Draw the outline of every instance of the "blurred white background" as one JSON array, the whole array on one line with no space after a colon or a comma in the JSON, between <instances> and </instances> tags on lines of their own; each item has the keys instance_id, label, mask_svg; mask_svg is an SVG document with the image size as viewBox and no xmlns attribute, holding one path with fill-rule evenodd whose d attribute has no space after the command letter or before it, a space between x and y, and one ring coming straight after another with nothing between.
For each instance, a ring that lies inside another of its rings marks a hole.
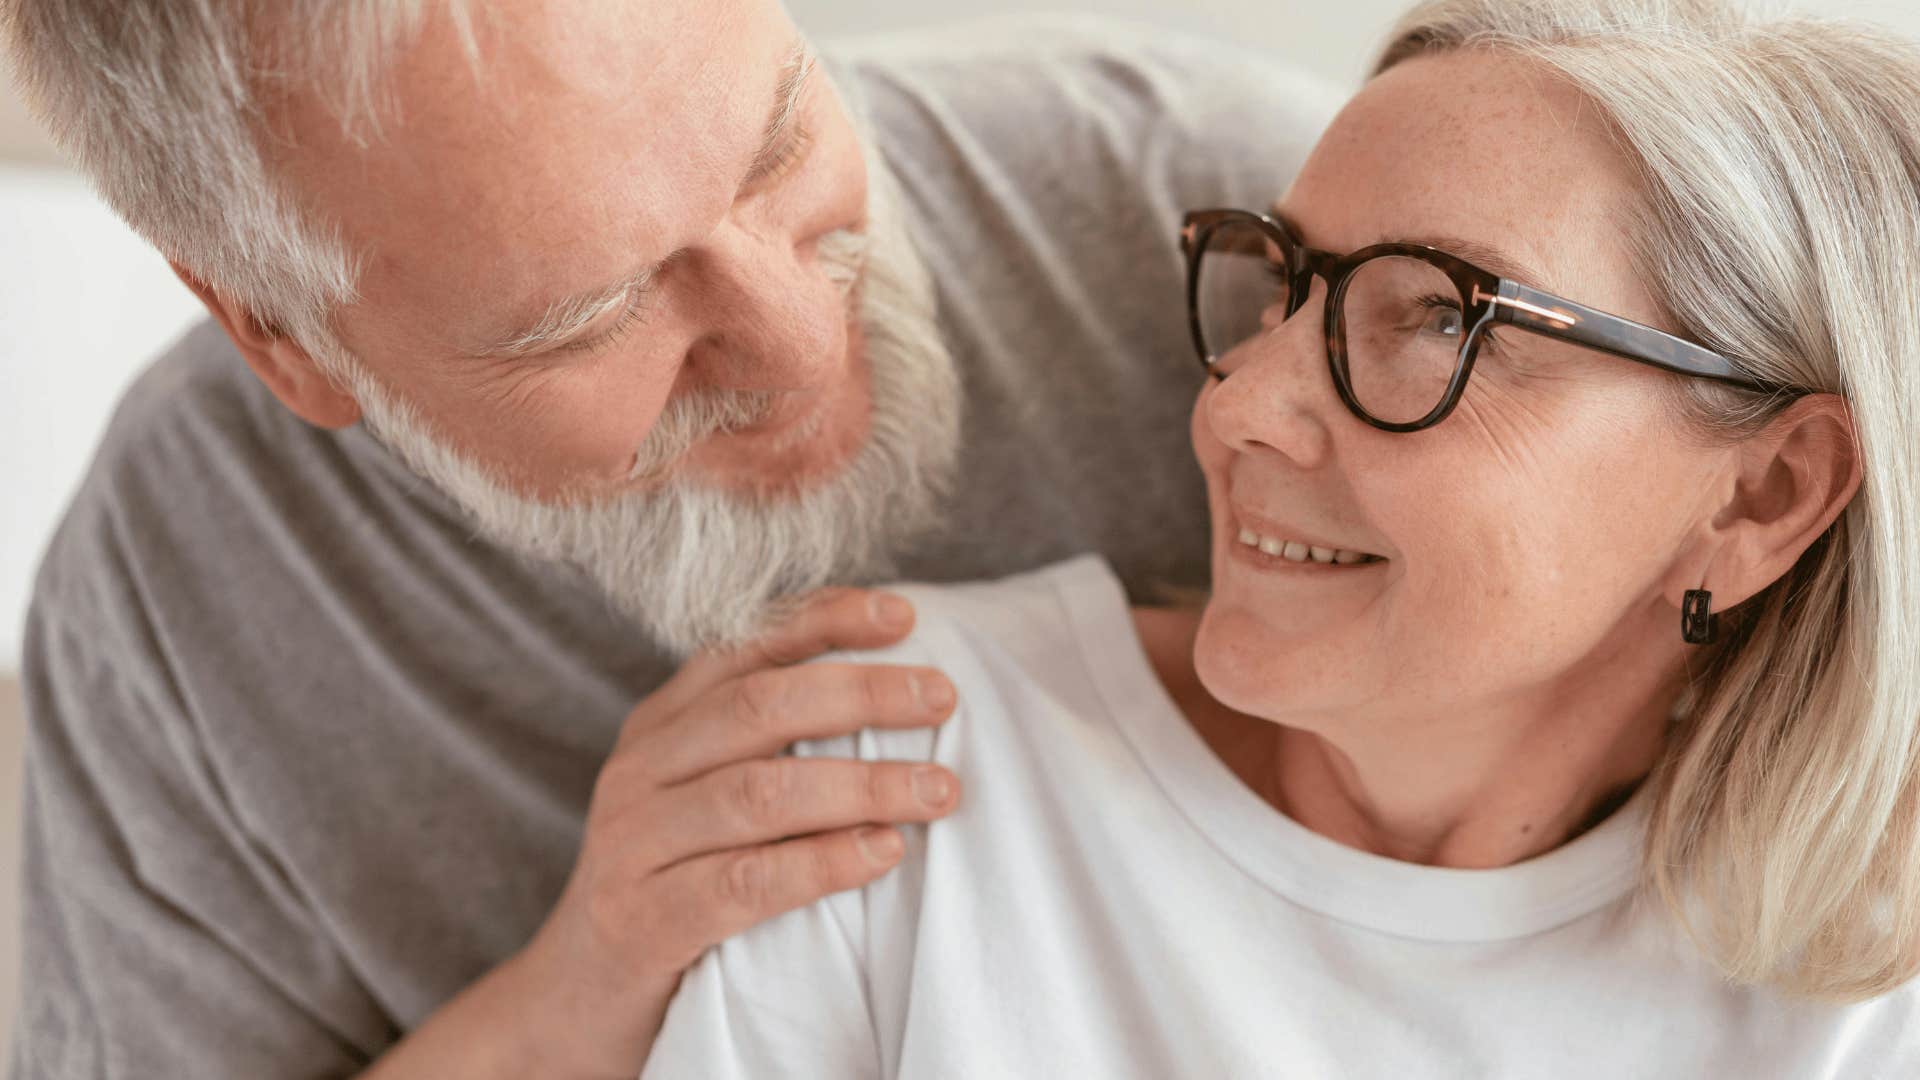
<instances>
[{"instance_id":1,"label":"blurred white background","mask_svg":"<svg viewBox=\"0 0 1920 1080\"><path fill-rule=\"evenodd\" d=\"M0 480L5 516L0 518L0 1046L4 1046L14 999L15 896L10 880L17 850L18 753L22 724L12 673L18 666L19 631L33 568L119 391L133 373L195 317L198 308L156 255L109 216L28 119L9 88L0 85ZM1408 4L1403 0L1338 0L1332 4L1284 0L1087 0L1040 5L1048 9L1099 13L1229 38L1348 86L1356 83L1382 33ZM1036 6L1014 0L972 0L964 5L922 0L788 0L794 16L816 39L929 26L967 18L1032 11ZM1920 38L1920 5L1911 0L1786 0L1776 6L1858 15Z\"/></svg>"}]
</instances>

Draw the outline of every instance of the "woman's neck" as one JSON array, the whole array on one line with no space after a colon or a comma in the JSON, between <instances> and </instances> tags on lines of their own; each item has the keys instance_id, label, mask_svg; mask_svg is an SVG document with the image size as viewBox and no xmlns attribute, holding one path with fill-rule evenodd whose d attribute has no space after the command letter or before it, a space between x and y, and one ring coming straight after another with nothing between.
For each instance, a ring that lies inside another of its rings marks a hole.
<instances>
[{"instance_id":1,"label":"woman's neck","mask_svg":"<svg viewBox=\"0 0 1920 1080\"><path fill-rule=\"evenodd\" d=\"M1574 682L1533 698L1482 704L1471 717L1344 717L1309 730L1238 713L1214 701L1194 674L1193 645L1200 619L1197 610L1138 609L1135 624L1157 675L1201 738L1261 798L1299 823L1340 843L1402 861L1470 869L1510 865L1558 847L1596 824L1624 802L1654 765L1665 739L1674 688L1650 677L1639 684L1623 673L1641 665L1611 665L1605 676Z\"/></svg>"}]
</instances>

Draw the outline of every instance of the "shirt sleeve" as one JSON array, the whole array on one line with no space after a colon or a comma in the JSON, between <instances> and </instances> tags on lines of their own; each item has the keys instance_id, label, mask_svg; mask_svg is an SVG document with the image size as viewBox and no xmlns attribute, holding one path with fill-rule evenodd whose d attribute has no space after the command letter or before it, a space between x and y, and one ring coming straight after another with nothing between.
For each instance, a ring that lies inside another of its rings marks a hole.
<instances>
[{"instance_id":1,"label":"shirt sleeve","mask_svg":"<svg viewBox=\"0 0 1920 1080\"><path fill-rule=\"evenodd\" d=\"M875 1029L862 958L845 920L858 917L860 893L844 893L769 921L709 951L683 979L642 1076L642 1080L764 1080L768 1078L814 1076L863 1080L882 1076L881 1048Z\"/></svg>"},{"instance_id":2,"label":"shirt sleeve","mask_svg":"<svg viewBox=\"0 0 1920 1080\"><path fill-rule=\"evenodd\" d=\"M395 1036L392 1025L360 985L295 890L222 800L221 784L195 736L190 713L171 697L157 653L150 664L102 644L103 633L63 633L38 611L28 623L23 679L28 719L23 816L21 1000L11 1061L14 1080L88 1080L127 1077L261 1078L349 1076Z\"/></svg>"}]
</instances>

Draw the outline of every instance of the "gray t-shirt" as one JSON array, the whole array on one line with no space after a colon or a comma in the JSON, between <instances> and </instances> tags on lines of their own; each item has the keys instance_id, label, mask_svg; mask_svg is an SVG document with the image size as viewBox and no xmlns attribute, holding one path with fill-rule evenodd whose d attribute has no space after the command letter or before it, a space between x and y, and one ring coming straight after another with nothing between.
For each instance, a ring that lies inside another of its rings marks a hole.
<instances>
[{"instance_id":1,"label":"gray t-shirt","mask_svg":"<svg viewBox=\"0 0 1920 1080\"><path fill-rule=\"evenodd\" d=\"M337 1076L356 1072L465 986L521 947L554 905L573 862L594 777L626 713L671 673L670 663L581 580L482 543L457 512L358 428L333 434L303 425L269 395L210 323L188 334L130 390L43 565L26 634L25 977L13 1075L32 1078ZM1097 549L1134 592L1204 580L1207 517L1185 427L1200 379L1186 331L1176 227L1185 207L1266 204L1285 186L1330 112L1329 93L1274 61L1222 46L1084 21L1024 20L932 36L873 40L826 51L831 67L900 179L969 396L961 470L945 531L899 556L906 576L928 582L991 577Z\"/></svg>"}]
</instances>

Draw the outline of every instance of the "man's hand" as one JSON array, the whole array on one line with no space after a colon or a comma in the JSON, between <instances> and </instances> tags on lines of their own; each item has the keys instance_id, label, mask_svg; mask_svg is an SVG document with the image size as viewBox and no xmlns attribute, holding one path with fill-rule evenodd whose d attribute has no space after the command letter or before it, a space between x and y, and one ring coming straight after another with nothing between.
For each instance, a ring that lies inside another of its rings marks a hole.
<instances>
[{"instance_id":1,"label":"man's hand","mask_svg":"<svg viewBox=\"0 0 1920 1080\"><path fill-rule=\"evenodd\" d=\"M956 692L947 677L932 669L858 664L794 665L831 650L877 648L899 641L913 625L912 608L899 596L859 590L828 590L812 598L792 619L749 647L699 655L631 712L595 786L578 860L559 903L526 949L470 988L375 1065L367 1077L528 1075L632 1078L639 1073L682 973L710 946L772 916L875 879L898 862L903 842L891 823L926 822L951 812L960 790L956 777L936 765L775 757L792 742L851 734L862 729L934 726L952 714Z\"/></svg>"}]
</instances>

